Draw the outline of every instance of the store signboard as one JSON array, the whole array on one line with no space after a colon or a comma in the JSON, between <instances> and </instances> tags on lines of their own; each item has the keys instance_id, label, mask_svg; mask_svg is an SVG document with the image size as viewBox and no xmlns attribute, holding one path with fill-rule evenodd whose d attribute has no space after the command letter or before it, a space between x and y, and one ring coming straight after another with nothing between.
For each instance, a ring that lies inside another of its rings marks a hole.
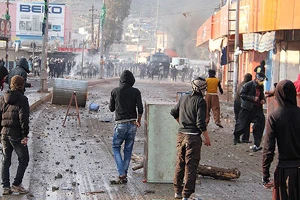
<instances>
[{"instance_id":1,"label":"store signboard","mask_svg":"<svg viewBox=\"0 0 300 200\"><path fill-rule=\"evenodd\" d=\"M34 3L32 2L17 2L16 23L16 36L21 38L23 40L35 38L40 38L41 40L42 34L42 26L44 15L44 4L39 2ZM65 10L65 4L55 4L50 3L48 8L49 12L48 19L49 24L48 29L48 34L49 38L54 39L58 39L63 41L64 35Z\"/></svg>"}]
</instances>

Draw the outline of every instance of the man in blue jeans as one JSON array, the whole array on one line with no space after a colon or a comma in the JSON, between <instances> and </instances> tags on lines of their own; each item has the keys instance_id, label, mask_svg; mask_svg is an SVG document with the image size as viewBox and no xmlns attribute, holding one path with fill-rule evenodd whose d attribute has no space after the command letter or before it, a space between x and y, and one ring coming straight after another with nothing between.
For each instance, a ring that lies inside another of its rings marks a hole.
<instances>
[{"instance_id":1,"label":"man in blue jeans","mask_svg":"<svg viewBox=\"0 0 300 200\"><path fill-rule=\"evenodd\" d=\"M114 134L113 139L112 146L117 167L119 175L117 180L110 181L111 184L122 184L127 183L127 174L132 153L133 146L137 128L141 126L141 120L143 112L143 107L141 95L140 91L136 88L133 87L135 80L133 74L128 70L124 70L120 77L119 87L112 90L110 99L109 108L111 112L115 112L115 119ZM124 147L124 157L123 159L120 152L122 143L125 142Z\"/></svg>"}]
</instances>

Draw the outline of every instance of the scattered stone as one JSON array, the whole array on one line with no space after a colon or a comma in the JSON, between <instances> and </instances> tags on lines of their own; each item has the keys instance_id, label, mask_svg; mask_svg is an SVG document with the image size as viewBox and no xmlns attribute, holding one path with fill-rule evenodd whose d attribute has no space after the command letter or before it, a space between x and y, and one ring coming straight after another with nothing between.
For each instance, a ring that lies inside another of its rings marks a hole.
<instances>
[{"instance_id":1,"label":"scattered stone","mask_svg":"<svg viewBox=\"0 0 300 200\"><path fill-rule=\"evenodd\" d=\"M155 190L145 190L144 192L145 196L147 194L154 194L155 192Z\"/></svg>"},{"instance_id":2,"label":"scattered stone","mask_svg":"<svg viewBox=\"0 0 300 200\"><path fill-rule=\"evenodd\" d=\"M58 179L59 179L63 177L62 174L59 173L53 178Z\"/></svg>"},{"instance_id":3,"label":"scattered stone","mask_svg":"<svg viewBox=\"0 0 300 200\"><path fill-rule=\"evenodd\" d=\"M60 189L58 188L60 187L53 186L52 187L52 192L54 192Z\"/></svg>"},{"instance_id":4,"label":"scattered stone","mask_svg":"<svg viewBox=\"0 0 300 200\"><path fill-rule=\"evenodd\" d=\"M55 164L58 165L61 163L57 161Z\"/></svg>"},{"instance_id":5,"label":"scattered stone","mask_svg":"<svg viewBox=\"0 0 300 200\"><path fill-rule=\"evenodd\" d=\"M253 156L254 154L253 153L249 153L249 156Z\"/></svg>"},{"instance_id":6,"label":"scattered stone","mask_svg":"<svg viewBox=\"0 0 300 200\"><path fill-rule=\"evenodd\" d=\"M72 155L68 158L73 159L76 157L73 155Z\"/></svg>"}]
</instances>

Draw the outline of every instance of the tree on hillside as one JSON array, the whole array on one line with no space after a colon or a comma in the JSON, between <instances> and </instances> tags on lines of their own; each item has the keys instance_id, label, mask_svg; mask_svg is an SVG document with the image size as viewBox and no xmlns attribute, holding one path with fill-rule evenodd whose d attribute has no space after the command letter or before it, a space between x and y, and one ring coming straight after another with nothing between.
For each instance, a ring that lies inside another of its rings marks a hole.
<instances>
[{"instance_id":1,"label":"tree on hillside","mask_svg":"<svg viewBox=\"0 0 300 200\"><path fill-rule=\"evenodd\" d=\"M106 0L105 5L106 3L106 15L103 32L104 42L104 51L105 53L109 52L109 50L112 44L120 41L122 37L123 29L123 22L125 18L129 15L130 11L131 1L133 0Z\"/></svg>"}]
</instances>

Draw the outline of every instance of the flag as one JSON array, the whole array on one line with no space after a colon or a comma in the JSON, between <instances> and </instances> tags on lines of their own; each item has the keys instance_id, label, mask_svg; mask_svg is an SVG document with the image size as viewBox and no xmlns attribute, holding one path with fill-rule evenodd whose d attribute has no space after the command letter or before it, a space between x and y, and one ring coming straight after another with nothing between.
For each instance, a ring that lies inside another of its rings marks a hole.
<instances>
[{"instance_id":1,"label":"flag","mask_svg":"<svg viewBox=\"0 0 300 200\"><path fill-rule=\"evenodd\" d=\"M101 25L103 28L104 22L105 24L106 12L106 6L103 2L103 5L101 11L100 20L101 18Z\"/></svg>"}]
</instances>

